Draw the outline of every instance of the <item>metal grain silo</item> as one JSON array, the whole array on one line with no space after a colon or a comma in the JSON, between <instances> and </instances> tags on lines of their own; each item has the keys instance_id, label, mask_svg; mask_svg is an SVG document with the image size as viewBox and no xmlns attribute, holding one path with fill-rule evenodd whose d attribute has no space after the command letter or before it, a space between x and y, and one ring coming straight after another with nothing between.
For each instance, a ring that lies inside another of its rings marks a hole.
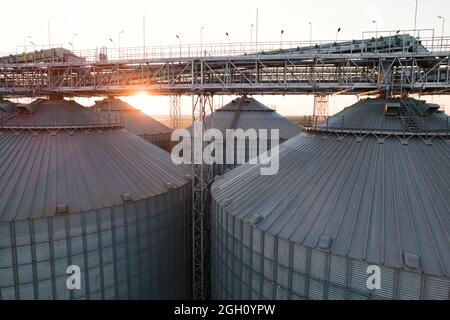
<instances>
[{"instance_id":1,"label":"metal grain silo","mask_svg":"<svg viewBox=\"0 0 450 320\"><path fill-rule=\"evenodd\" d=\"M190 180L185 168L173 164L167 152L128 132L116 124L97 126L97 116L90 111L72 112L69 116L63 112L54 114L41 105L35 107L34 114L19 114L17 119L3 126L0 132L0 231L0 299L184 299L190 297L189 230L191 201ZM81 290L67 290L67 268L72 264L81 268ZM57 107L60 103L46 102ZM51 118L54 125L46 123Z\"/></svg>"},{"instance_id":2,"label":"metal grain silo","mask_svg":"<svg viewBox=\"0 0 450 320\"><path fill-rule=\"evenodd\" d=\"M300 126L279 114L274 110L264 105L252 97L243 96L235 99L214 112L212 116L208 115L205 119L205 129L215 128L221 131L224 137L224 144L226 144L226 129L242 129L245 131L249 129L267 129L269 139L271 130L275 129L279 130L279 136L278 145L300 133ZM236 168L237 158L237 143L234 150L235 158L235 164L215 165L214 168L216 174L221 174L227 169ZM249 161L249 146L252 146L247 139L245 145L245 161ZM260 155L259 147L256 147L255 154ZM225 162L226 153L224 150L224 164ZM192 126L188 128L192 133ZM258 142L254 145L258 146ZM271 149L269 144L268 149Z\"/></svg>"},{"instance_id":3,"label":"metal grain silo","mask_svg":"<svg viewBox=\"0 0 450 320\"><path fill-rule=\"evenodd\" d=\"M101 112L105 118L114 117L118 115L121 117L126 129L131 132L164 149L170 152L172 146L171 137L172 130L168 127L146 114L131 106L127 103L119 99L109 98L100 101L95 104L95 109L103 111Z\"/></svg>"},{"instance_id":4,"label":"metal grain silo","mask_svg":"<svg viewBox=\"0 0 450 320\"><path fill-rule=\"evenodd\" d=\"M224 299L449 299L450 289L450 197L450 155L448 117L439 111L420 115L419 101L407 100L386 101L379 99L362 101L331 118L310 134L302 133L280 146L279 173L273 176L260 176L260 165L243 165L216 179L212 187L212 298ZM380 267L380 288L367 287L368 266ZM388 106L402 110L387 110Z\"/></svg>"}]
</instances>

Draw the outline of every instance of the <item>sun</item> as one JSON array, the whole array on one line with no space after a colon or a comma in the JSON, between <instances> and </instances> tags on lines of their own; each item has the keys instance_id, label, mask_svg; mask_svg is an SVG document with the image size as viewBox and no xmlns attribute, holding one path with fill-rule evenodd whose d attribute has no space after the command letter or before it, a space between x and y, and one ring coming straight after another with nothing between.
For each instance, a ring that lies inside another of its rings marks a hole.
<instances>
[{"instance_id":1,"label":"sun","mask_svg":"<svg viewBox=\"0 0 450 320\"><path fill-rule=\"evenodd\" d=\"M139 92L131 96L123 97L123 101L124 100L134 107L140 110L145 113L150 113L151 109L151 97L148 93L144 92Z\"/></svg>"},{"instance_id":2,"label":"sun","mask_svg":"<svg viewBox=\"0 0 450 320\"><path fill-rule=\"evenodd\" d=\"M132 106L142 111L142 112L152 116L159 115L163 115L165 116L170 114L169 101L168 97L164 96L153 95L143 91L141 91L133 95L121 97L120 98L128 103Z\"/></svg>"}]
</instances>

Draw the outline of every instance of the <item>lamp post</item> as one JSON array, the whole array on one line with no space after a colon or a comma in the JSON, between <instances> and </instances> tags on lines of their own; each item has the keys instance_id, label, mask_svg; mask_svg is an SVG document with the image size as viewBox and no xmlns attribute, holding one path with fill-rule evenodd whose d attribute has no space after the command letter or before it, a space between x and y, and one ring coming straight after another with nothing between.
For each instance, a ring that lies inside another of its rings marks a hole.
<instances>
[{"instance_id":1,"label":"lamp post","mask_svg":"<svg viewBox=\"0 0 450 320\"><path fill-rule=\"evenodd\" d=\"M145 60L146 52L146 25L145 27L146 21L146 16L144 13L143 17L143 21L142 19L143 25L143 54Z\"/></svg>"},{"instance_id":2,"label":"lamp post","mask_svg":"<svg viewBox=\"0 0 450 320\"><path fill-rule=\"evenodd\" d=\"M70 43L72 48L72 52L74 49L74 38L79 35L76 33L75 33L71 35L71 41Z\"/></svg>"},{"instance_id":3,"label":"lamp post","mask_svg":"<svg viewBox=\"0 0 450 320\"><path fill-rule=\"evenodd\" d=\"M377 40L378 36L378 22L375 20L374 20L371 22L375 24L375 37Z\"/></svg>"},{"instance_id":4,"label":"lamp post","mask_svg":"<svg viewBox=\"0 0 450 320\"><path fill-rule=\"evenodd\" d=\"M312 22L309 22L309 32L310 46L312 46Z\"/></svg>"},{"instance_id":5,"label":"lamp post","mask_svg":"<svg viewBox=\"0 0 450 320\"><path fill-rule=\"evenodd\" d=\"M253 37L253 26L255 25L251 24L250 27L250 47L252 47Z\"/></svg>"},{"instance_id":6,"label":"lamp post","mask_svg":"<svg viewBox=\"0 0 450 320\"><path fill-rule=\"evenodd\" d=\"M118 35L118 44L119 56L119 60L121 56L121 35L126 31L122 30L121 30Z\"/></svg>"},{"instance_id":7,"label":"lamp post","mask_svg":"<svg viewBox=\"0 0 450 320\"><path fill-rule=\"evenodd\" d=\"M178 38L179 46L179 57L181 57L181 50L182 52L181 44L181 40L179 35L177 33L176 35L177 40Z\"/></svg>"},{"instance_id":8,"label":"lamp post","mask_svg":"<svg viewBox=\"0 0 450 320\"><path fill-rule=\"evenodd\" d=\"M338 35L341 30L340 26L337 30L336 35L336 43L338 39Z\"/></svg>"},{"instance_id":9,"label":"lamp post","mask_svg":"<svg viewBox=\"0 0 450 320\"><path fill-rule=\"evenodd\" d=\"M200 54L202 57L203 53L203 32L204 26L201 26L200 31Z\"/></svg>"},{"instance_id":10,"label":"lamp post","mask_svg":"<svg viewBox=\"0 0 450 320\"><path fill-rule=\"evenodd\" d=\"M415 37L415 33L417 25L417 16L418 4L418 0L416 0L415 5L415 9L414 24L414 35Z\"/></svg>"},{"instance_id":11,"label":"lamp post","mask_svg":"<svg viewBox=\"0 0 450 320\"><path fill-rule=\"evenodd\" d=\"M436 18L441 19L442 19L442 23L441 38L441 52L443 49L444 35L445 21L445 17L443 16L439 16Z\"/></svg>"},{"instance_id":12,"label":"lamp post","mask_svg":"<svg viewBox=\"0 0 450 320\"><path fill-rule=\"evenodd\" d=\"M34 59L36 51L35 44L33 41L30 41L30 43L33 47L33 59Z\"/></svg>"},{"instance_id":13,"label":"lamp post","mask_svg":"<svg viewBox=\"0 0 450 320\"><path fill-rule=\"evenodd\" d=\"M282 49L282 42L284 31L285 30L281 30L280 33L280 49Z\"/></svg>"},{"instance_id":14,"label":"lamp post","mask_svg":"<svg viewBox=\"0 0 450 320\"><path fill-rule=\"evenodd\" d=\"M26 54L27 51L27 39L31 39L31 36L25 36L24 39L24 50Z\"/></svg>"}]
</instances>

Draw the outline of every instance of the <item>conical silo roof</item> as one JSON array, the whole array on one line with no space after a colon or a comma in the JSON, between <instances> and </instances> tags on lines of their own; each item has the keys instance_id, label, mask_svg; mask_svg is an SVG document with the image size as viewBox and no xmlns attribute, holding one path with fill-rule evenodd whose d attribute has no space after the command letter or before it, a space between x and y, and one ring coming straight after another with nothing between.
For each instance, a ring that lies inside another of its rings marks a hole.
<instances>
[{"instance_id":1,"label":"conical silo roof","mask_svg":"<svg viewBox=\"0 0 450 320\"><path fill-rule=\"evenodd\" d=\"M260 271L266 278L266 263L269 276L271 263L284 265L276 271L283 278L275 278L276 286L269 290L258 292L261 298L286 298L290 287L284 280L291 274L292 297L300 297L324 299L376 297L380 298L445 299L450 292L450 244L449 240L450 228L450 146L445 136L436 136L430 141L419 135L411 135L406 143L397 136L387 134L381 140L378 135L334 134L308 134L302 133L280 146L278 174L270 176L261 175L260 168L265 164L245 164L225 174L214 182L212 188L212 204L216 246L222 241L221 234L235 234L234 252L239 252L238 245L264 256L264 269ZM371 265L379 266L381 270L381 290L370 290L367 286L367 268ZM364 126L369 128L370 120L355 110L367 111L363 108L346 110L349 122L365 121ZM220 249L216 254L215 270L220 275L222 258ZM254 264L254 258L239 257L243 266ZM219 293L218 298L236 298L233 294L224 296Z\"/></svg>"},{"instance_id":2,"label":"conical silo roof","mask_svg":"<svg viewBox=\"0 0 450 320\"><path fill-rule=\"evenodd\" d=\"M64 127L88 127L106 125L120 122L120 118L116 117L108 120L100 115L92 112L87 108L80 105L74 101L60 100L44 100L40 99L30 104L17 104L15 115L2 123L3 127L39 127L43 128Z\"/></svg>"},{"instance_id":3,"label":"conical silo roof","mask_svg":"<svg viewBox=\"0 0 450 320\"><path fill-rule=\"evenodd\" d=\"M391 131L396 132L401 131L418 133L428 131L445 130L447 127L447 116L438 110L438 105L419 100L408 98L386 99L379 98L373 99L363 99L339 112L319 124L319 128L327 128L330 130L341 130L339 129L358 131L358 130L373 131Z\"/></svg>"},{"instance_id":4,"label":"conical silo roof","mask_svg":"<svg viewBox=\"0 0 450 320\"><path fill-rule=\"evenodd\" d=\"M68 214L115 206L125 203L124 195L128 195L134 201L162 194L189 182L187 168L173 164L167 152L124 130L108 131L103 132L93 131L88 134L81 132L72 133L60 132L53 136L47 132L42 132L34 136L25 132L17 134L7 131L0 132L0 148L2 152L0 156L0 221L5 221L55 216L57 212L57 206L63 204L67 206Z\"/></svg>"},{"instance_id":5,"label":"conical silo roof","mask_svg":"<svg viewBox=\"0 0 450 320\"><path fill-rule=\"evenodd\" d=\"M190 296L189 281L186 275L189 268L189 234L191 199L191 179L187 167L173 164L169 153L122 128L122 123L114 125L108 121L98 125L98 119L103 119L100 114L68 101L38 101L27 105L20 105L10 125L1 124L0 131L0 266L0 299L182 299ZM83 289L71 291L66 284L67 265L79 266Z\"/></svg>"},{"instance_id":6,"label":"conical silo roof","mask_svg":"<svg viewBox=\"0 0 450 320\"><path fill-rule=\"evenodd\" d=\"M213 116L209 115L205 118L206 128L211 128L211 119L214 128L221 130L224 134L226 129L241 129L245 130L250 129L279 129L280 140L286 140L296 135L300 132L300 127L295 123L266 106L252 97L242 96L244 97L238 97L214 112ZM192 126L187 129L192 130Z\"/></svg>"},{"instance_id":7,"label":"conical silo roof","mask_svg":"<svg viewBox=\"0 0 450 320\"><path fill-rule=\"evenodd\" d=\"M102 111L101 113L107 118L109 112L113 118L118 112L121 115L125 128L129 131L139 136L155 134L170 134L173 130L148 115L133 107L127 103L119 99L113 98L108 98L96 103L95 107Z\"/></svg>"}]
</instances>

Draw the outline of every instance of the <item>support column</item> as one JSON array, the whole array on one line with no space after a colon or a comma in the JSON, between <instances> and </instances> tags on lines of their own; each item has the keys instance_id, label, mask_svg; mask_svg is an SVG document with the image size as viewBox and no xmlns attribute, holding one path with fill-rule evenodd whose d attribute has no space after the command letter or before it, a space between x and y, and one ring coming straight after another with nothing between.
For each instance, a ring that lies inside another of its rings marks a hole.
<instances>
[{"instance_id":1,"label":"support column","mask_svg":"<svg viewBox=\"0 0 450 320\"><path fill-rule=\"evenodd\" d=\"M329 95L317 94L314 97L314 101L313 120L313 125L315 126L322 121L326 120L328 116Z\"/></svg>"},{"instance_id":2,"label":"support column","mask_svg":"<svg viewBox=\"0 0 450 320\"><path fill-rule=\"evenodd\" d=\"M209 253L210 229L211 218L210 203L211 203L210 186L213 179L213 166L205 164L203 158L203 151L206 145L203 137L203 133L206 128L205 117L207 112L213 112L213 96L208 94L204 93L192 96L192 111L193 127L194 131L201 132L197 137L194 133L192 151L192 190L193 194L192 227L192 237L193 287L193 298L197 300L205 300L209 298L210 257Z\"/></svg>"},{"instance_id":3,"label":"support column","mask_svg":"<svg viewBox=\"0 0 450 320\"><path fill-rule=\"evenodd\" d=\"M173 130L178 129L182 127L182 123L181 102L181 97L178 95L171 95L170 98L170 126Z\"/></svg>"}]
</instances>

